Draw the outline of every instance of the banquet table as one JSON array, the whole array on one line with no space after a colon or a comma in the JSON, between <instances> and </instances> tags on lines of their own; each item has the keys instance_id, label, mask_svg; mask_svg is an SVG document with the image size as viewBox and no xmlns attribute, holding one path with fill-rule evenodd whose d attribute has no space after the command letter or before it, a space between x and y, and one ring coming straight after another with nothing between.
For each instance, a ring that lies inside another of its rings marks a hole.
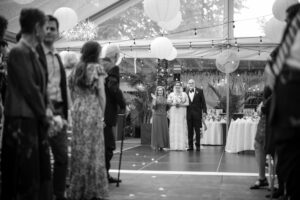
<instances>
[{"instance_id":1,"label":"banquet table","mask_svg":"<svg viewBox=\"0 0 300 200\"><path fill-rule=\"evenodd\" d=\"M206 120L205 122L207 126L207 130L203 132L203 137L201 140L201 144L208 145L223 145L223 127L222 127L225 122L226 125L226 122L224 121L220 121Z\"/></svg>"},{"instance_id":2,"label":"banquet table","mask_svg":"<svg viewBox=\"0 0 300 200\"><path fill-rule=\"evenodd\" d=\"M228 133L225 151L229 153L236 153L247 150L254 150L254 141L256 133L258 122L258 120L246 119L238 119L236 120L231 122Z\"/></svg>"}]
</instances>

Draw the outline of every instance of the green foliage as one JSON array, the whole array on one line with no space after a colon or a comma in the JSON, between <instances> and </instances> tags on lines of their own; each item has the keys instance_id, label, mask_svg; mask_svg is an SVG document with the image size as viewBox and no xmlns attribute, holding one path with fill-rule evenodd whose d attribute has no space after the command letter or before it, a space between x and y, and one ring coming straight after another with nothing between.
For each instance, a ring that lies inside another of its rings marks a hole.
<instances>
[{"instance_id":1,"label":"green foliage","mask_svg":"<svg viewBox=\"0 0 300 200\"><path fill-rule=\"evenodd\" d=\"M164 33L164 30L158 26L156 22L151 21L145 14L143 8L143 2L141 2L115 17L108 20L99 26L98 35L97 39L102 40L129 39L137 38L154 37L163 33ZM223 37L223 26L211 27L211 26L222 24L224 20L224 0L181 0L181 10L183 21L179 27L174 31L178 32L189 29L197 28L201 27L204 29L198 30L197 36L209 38L219 37ZM243 2L246 0L234 0L234 9L238 12L243 6ZM182 33L174 35L175 38L185 37L183 38L194 37L194 32L190 33ZM202 27L209 27L211 28L204 28Z\"/></svg>"},{"instance_id":2,"label":"green foliage","mask_svg":"<svg viewBox=\"0 0 300 200\"><path fill-rule=\"evenodd\" d=\"M151 93L154 93L156 86L156 74L154 73L147 74L143 73L138 73L136 74L132 74L129 83L132 87L136 87L138 92L137 97L138 98L135 98L133 102L138 112L138 116L139 120L143 123L150 123L151 115L152 117L151 102ZM142 86L144 87L139 88L138 85Z\"/></svg>"},{"instance_id":3,"label":"green foliage","mask_svg":"<svg viewBox=\"0 0 300 200\"><path fill-rule=\"evenodd\" d=\"M245 104L252 99L256 97L251 96L246 99L245 98L245 93L244 93L241 95L237 95L233 94L231 89L229 89L229 113L230 119L234 113L239 113ZM218 105L214 108L219 109L223 109L225 112L227 108L227 98L226 96L222 96L215 87L210 84L208 84L208 89L210 89L215 93L218 98Z\"/></svg>"}]
</instances>

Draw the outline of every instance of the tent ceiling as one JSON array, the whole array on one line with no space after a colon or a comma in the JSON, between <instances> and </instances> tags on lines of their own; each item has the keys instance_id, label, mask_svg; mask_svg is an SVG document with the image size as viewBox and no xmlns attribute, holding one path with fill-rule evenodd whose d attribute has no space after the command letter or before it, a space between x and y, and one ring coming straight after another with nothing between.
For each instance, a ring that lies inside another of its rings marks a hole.
<instances>
[{"instance_id":1,"label":"tent ceiling","mask_svg":"<svg viewBox=\"0 0 300 200\"><path fill-rule=\"evenodd\" d=\"M141 1L142 0L34 0L32 3L24 5L19 4L12 0L0 0L0 13L7 18L9 22L8 31L7 35L8 39L12 40L15 35L20 29L18 20L21 9L26 7L30 7L39 8L47 14L54 14L55 10L61 7L69 7L75 10L78 16L79 21L88 19L92 21L98 25L106 20L111 18L132 6Z\"/></svg>"}]
</instances>

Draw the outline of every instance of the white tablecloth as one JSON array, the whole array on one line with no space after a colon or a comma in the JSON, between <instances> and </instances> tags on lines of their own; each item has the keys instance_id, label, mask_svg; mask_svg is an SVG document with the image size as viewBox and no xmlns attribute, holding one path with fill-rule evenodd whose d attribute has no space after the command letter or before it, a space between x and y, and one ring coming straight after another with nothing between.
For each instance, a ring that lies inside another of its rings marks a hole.
<instances>
[{"instance_id":1,"label":"white tablecloth","mask_svg":"<svg viewBox=\"0 0 300 200\"><path fill-rule=\"evenodd\" d=\"M257 120L253 121L250 119L244 120L246 119L237 119L236 121L232 121L230 125L229 131L228 133L225 151L231 153L236 153L247 150L254 150L254 141L256 133L258 122Z\"/></svg>"},{"instance_id":2,"label":"white tablecloth","mask_svg":"<svg viewBox=\"0 0 300 200\"><path fill-rule=\"evenodd\" d=\"M226 123L227 122L209 121L205 121L205 122L207 126L207 130L203 132L203 137L201 140L201 144L210 145L222 145L223 141L223 132L222 123Z\"/></svg>"}]
</instances>

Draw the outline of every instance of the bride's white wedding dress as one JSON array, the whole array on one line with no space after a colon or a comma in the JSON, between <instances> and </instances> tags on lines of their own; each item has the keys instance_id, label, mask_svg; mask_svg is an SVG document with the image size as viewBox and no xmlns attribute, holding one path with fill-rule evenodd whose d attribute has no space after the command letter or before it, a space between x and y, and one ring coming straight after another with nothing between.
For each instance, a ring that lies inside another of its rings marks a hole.
<instances>
[{"instance_id":1,"label":"bride's white wedding dress","mask_svg":"<svg viewBox=\"0 0 300 200\"><path fill-rule=\"evenodd\" d=\"M176 93L172 92L168 97L168 103L172 104L173 103L179 103L180 105L179 107L173 106L170 107L169 114L170 121L169 130L170 146L170 150L186 150L187 146L187 137L188 131L187 126L186 111L187 107L186 107L189 103L188 97L186 93L184 92Z\"/></svg>"}]
</instances>

